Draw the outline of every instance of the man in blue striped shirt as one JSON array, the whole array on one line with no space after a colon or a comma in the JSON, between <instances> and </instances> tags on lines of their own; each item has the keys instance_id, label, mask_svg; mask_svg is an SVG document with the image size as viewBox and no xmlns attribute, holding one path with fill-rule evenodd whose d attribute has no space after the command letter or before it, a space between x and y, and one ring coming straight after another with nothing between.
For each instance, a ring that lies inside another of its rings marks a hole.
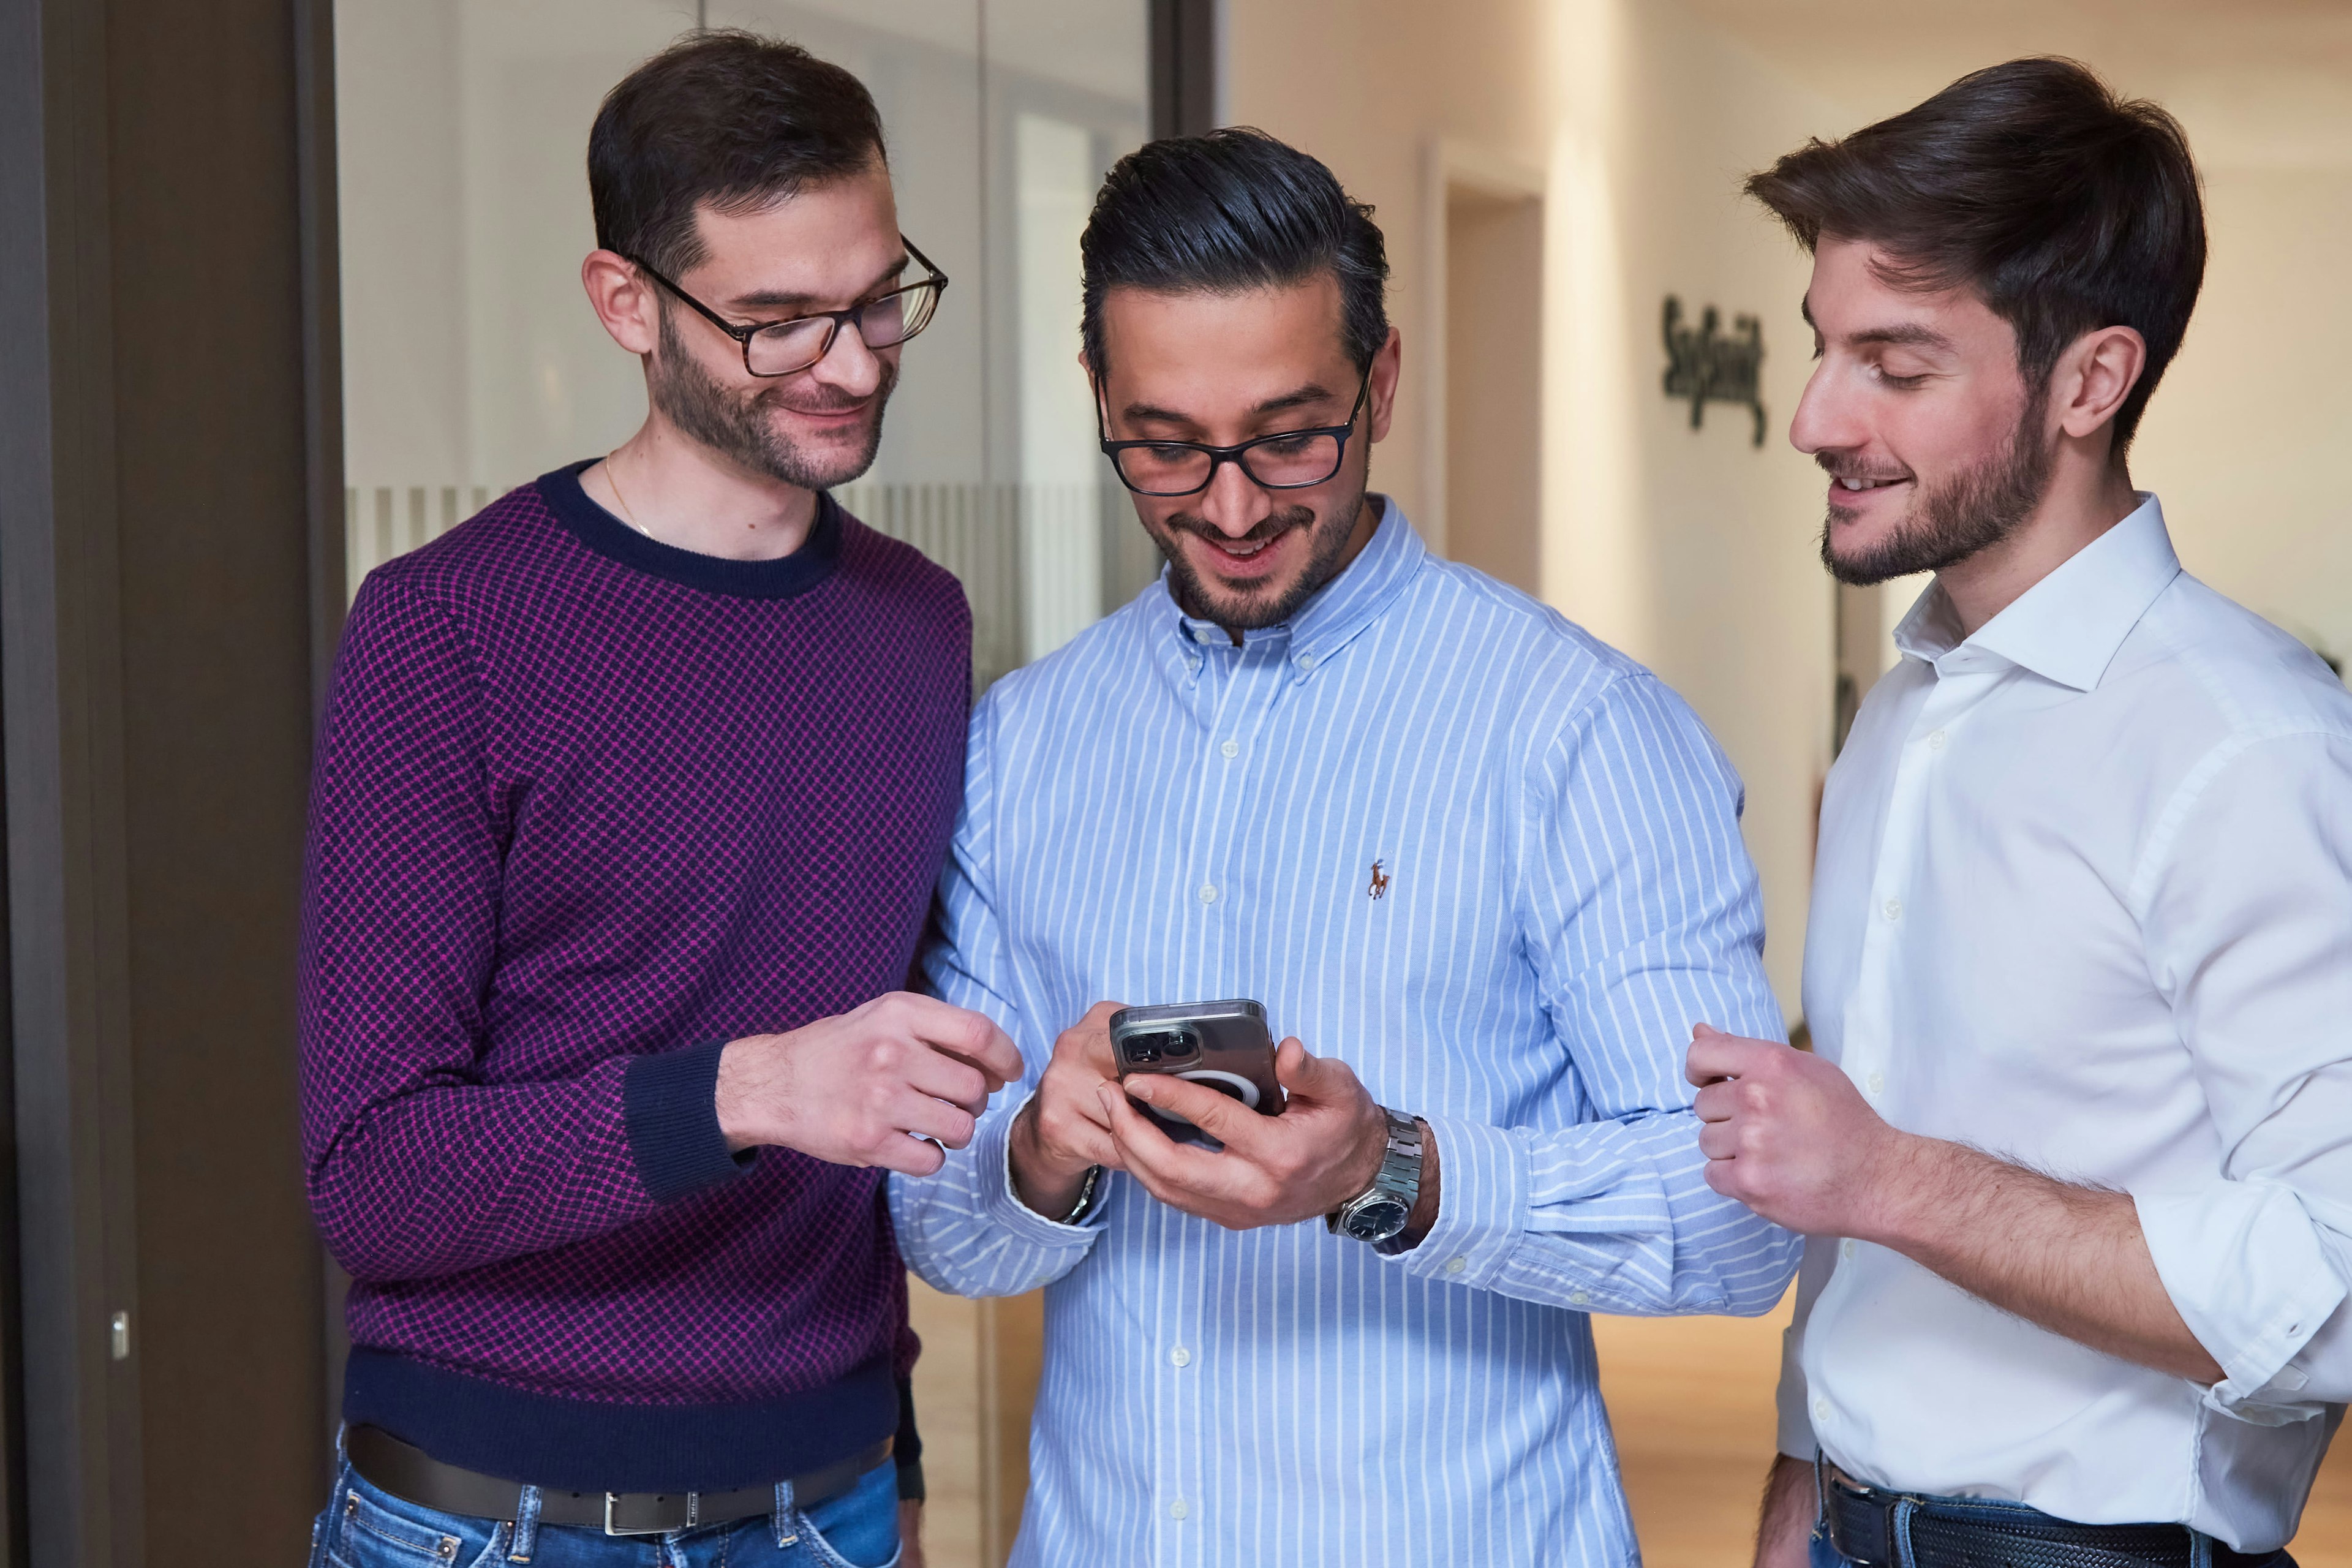
<instances>
[{"instance_id":1,"label":"man in blue striped shirt","mask_svg":"<svg viewBox=\"0 0 2352 1568\"><path fill-rule=\"evenodd\" d=\"M998 684L978 709L929 977L943 996L998 1019L1024 1052L1028 1072L934 1178L892 1184L901 1247L926 1280L963 1295L1046 1289L1045 1357L1016 1563L1628 1563L1636 1553L1594 1369L1588 1313L1762 1312L1782 1295L1797 1242L1707 1188L1681 1059L1696 1022L1776 1038L1783 1026L1762 973L1759 891L1738 833L1739 784L1695 715L1651 675L1527 596L1428 554L1394 503L1368 492L1369 449L1388 429L1400 369L1380 232L1320 163L1254 132L1153 142L1114 169L1085 236L1087 353L1111 454L1170 566L1159 584L1057 652ZM1279 1031L1286 1110L1259 1118L1200 1085L1155 1079L1150 1098L1223 1139L1221 1153L1171 1142L1109 1081L1108 1003L1174 1003L1254 996Z\"/></svg>"}]
</instances>

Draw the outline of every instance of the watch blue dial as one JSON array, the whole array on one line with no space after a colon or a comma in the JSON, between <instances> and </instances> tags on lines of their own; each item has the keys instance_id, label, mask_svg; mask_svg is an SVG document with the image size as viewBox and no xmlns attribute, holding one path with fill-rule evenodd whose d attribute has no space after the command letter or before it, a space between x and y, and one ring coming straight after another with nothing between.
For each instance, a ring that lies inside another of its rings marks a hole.
<instances>
[{"instance_id":1,"label":"watch blue dial","mask_svg":"<svg viewBox=\"0 0 2352 1568\"><path fill-rule=\"evenodd\" d=\"M1423 1155L1423 1131L1416 1121L1382 1108L1387 1120L1387 1145L1381 1166L1370 1186L1327 1216L1327 1226L1334 1233L1377 1246L1393 1240L1405 1230L1418 1199Z\"/></svg>"}]
</instances>

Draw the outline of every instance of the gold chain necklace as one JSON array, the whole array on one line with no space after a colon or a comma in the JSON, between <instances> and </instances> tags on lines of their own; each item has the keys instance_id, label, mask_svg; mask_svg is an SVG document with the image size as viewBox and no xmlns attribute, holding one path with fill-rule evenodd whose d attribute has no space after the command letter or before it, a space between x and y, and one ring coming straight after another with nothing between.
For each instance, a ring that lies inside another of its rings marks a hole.
<instances>
[{"instance_id":1,"label":"gold chain necklace","mask_svg":"<svg viewBox=\"0 0 2352 1568\"><path fill-rule=\"evenodd\" d=\"M635 518L634 511L622 490L617 479L616 458L618 449L614 449L604 460L607 480L622 508L625 520L638 532L650 540L654 538L649 530Z\"/></svg>"}]
</instances>

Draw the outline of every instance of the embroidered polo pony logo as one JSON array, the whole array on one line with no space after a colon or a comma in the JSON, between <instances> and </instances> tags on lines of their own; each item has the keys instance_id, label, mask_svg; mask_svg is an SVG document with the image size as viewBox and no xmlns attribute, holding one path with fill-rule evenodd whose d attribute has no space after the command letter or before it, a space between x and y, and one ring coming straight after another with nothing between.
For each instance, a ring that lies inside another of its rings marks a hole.
<instances>
[{"instance_id":1,"label":"embroidered polo pony logo","mask_svg":"<svg viewBox=\"0 0 2352 1568\"><path fill-rule=\"evenodd\" d=\"M1383 899L1390 886L1391 877L1383 871L1383 862L1376 859L1372 864L1367 890L1368 898L1376 900Z\"/></svg>"}]
</instances>

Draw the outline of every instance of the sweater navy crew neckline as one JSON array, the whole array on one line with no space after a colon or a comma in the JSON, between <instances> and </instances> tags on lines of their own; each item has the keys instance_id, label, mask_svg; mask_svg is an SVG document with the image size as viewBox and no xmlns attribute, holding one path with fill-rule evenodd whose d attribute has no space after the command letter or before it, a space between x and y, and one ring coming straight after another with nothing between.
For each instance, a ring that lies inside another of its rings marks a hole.
<instances>
[{"instance_id":1,"label":"sweater navy crew neckline","mask_svg":"<svg viewBox=\"0 0 2352 1568\"><path fill-rule=\"evenodd\" d=\"M704 592L759 599L785 599L815 588L833 575L839 559L843 529L841 509L829 491L817 491L817 511L807 539L791 554L766 560L741 560L700 553L664 543L633 528L585 494L580 477L602 458L591 458L569 464L540 478L536 487L557 521L586 548L614 562L649 575Z\"/></svg>"}]
</instances>

